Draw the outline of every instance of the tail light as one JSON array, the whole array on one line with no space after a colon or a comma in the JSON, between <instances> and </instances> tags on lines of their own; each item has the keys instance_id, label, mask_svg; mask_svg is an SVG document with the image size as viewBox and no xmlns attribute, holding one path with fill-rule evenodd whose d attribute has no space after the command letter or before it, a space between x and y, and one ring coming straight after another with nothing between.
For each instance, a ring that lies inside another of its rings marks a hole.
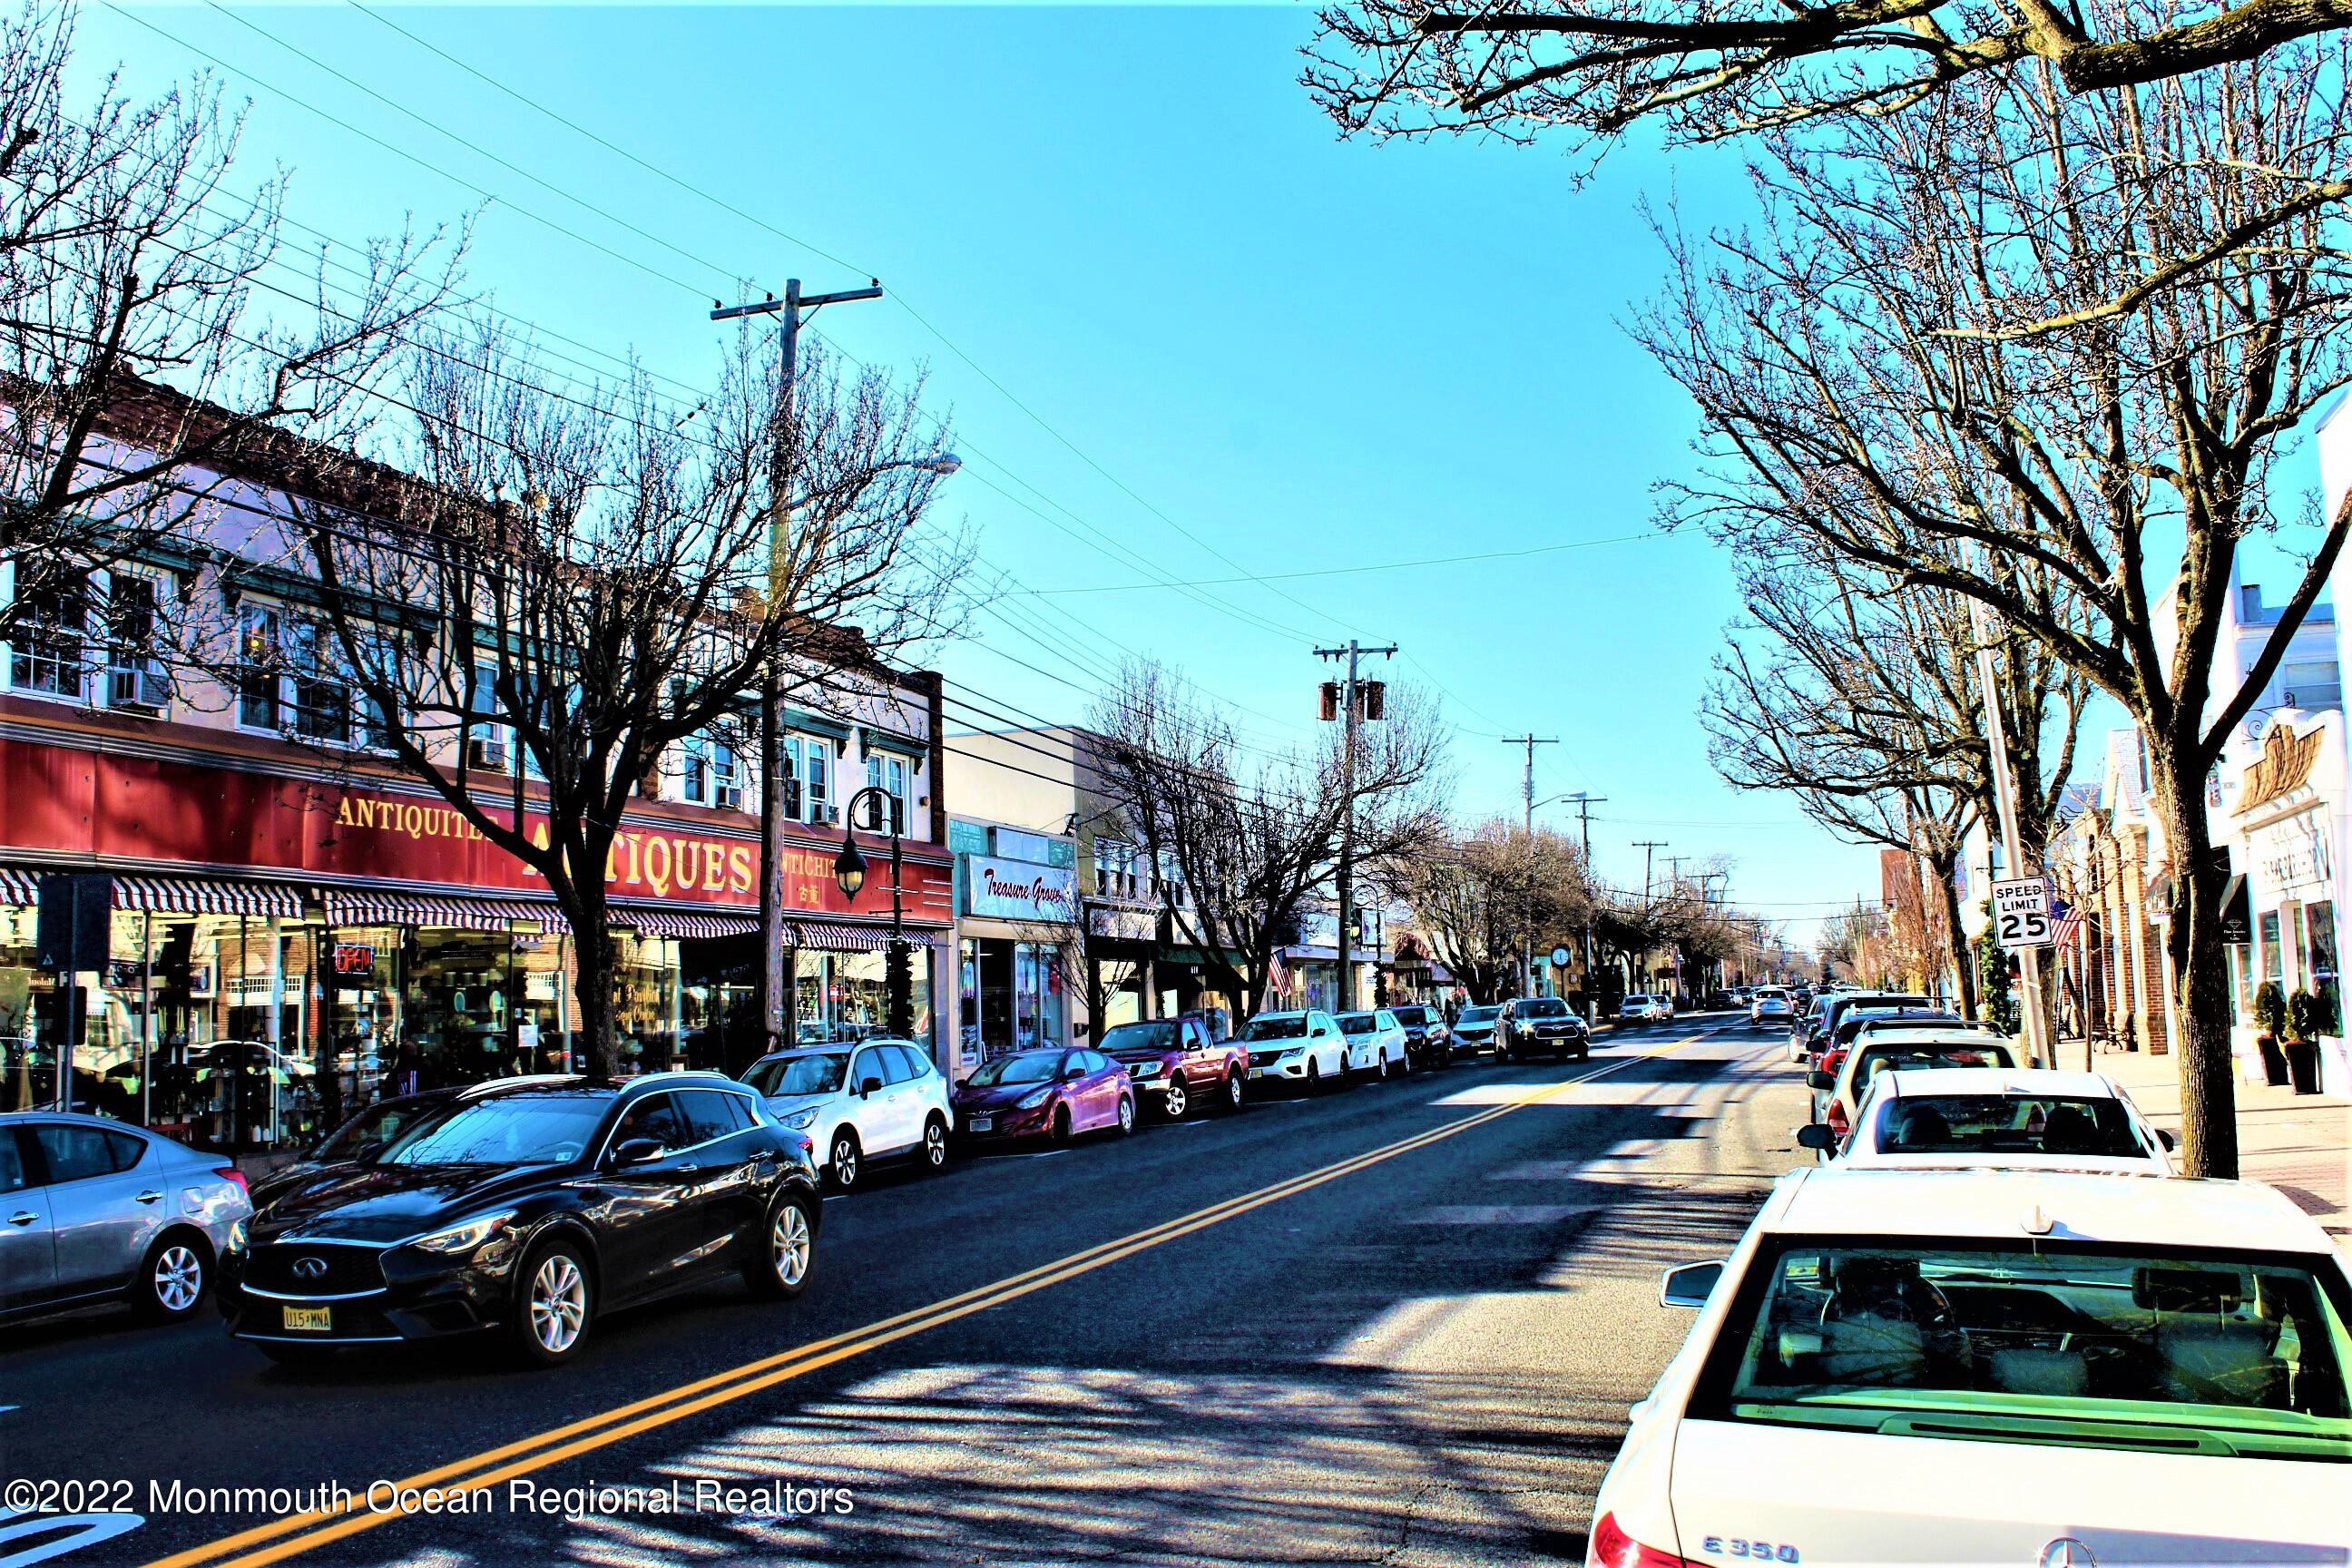
<instances>
[{"instance_id":1,"label":"tail light","mask_svg":"<svg viewBox=\"0 0 2352 1568\"><path fill-rule=\"evenodd\" d=\"M1685 1559L1677 1554L1642 1543L1624 1532L1611 1513L1603 1513L1594 1525L1589 1542L1588 1568L1692 1568Z\"/></svg>"},{"instance_id":2,"label":"tail light","mask_svg":"<svg viewBox=\"0 0 2352 1568\"><path fill-rule=\"evenodd\" d=\"M233 1183L249 1200L250 1191L247 1177L244 1172L233 1165L215 1168L214 1173L216 1177Z\"/></svg>"},{"instance_id":3,"label":"tail light","mask_svg":"<svg viewBox=\"0 0 2352 1568\"><path fill-rule=\"evenodd\" d=\"M1832 1074L1839 1072L1849 1048L1841 1047L1829 1049L1823 1053L1820 1064L1819 1070Z\"/></svg>"},{"instance_id":4,"label":"tail light","mask_svg":"<svg viewBox=\"0 0 2352 1568\"><path fill-rule=\"evenodd\" d=\"M1843 1140L1849 1131L1849 1121L1843 1103L1833 1099L1828 1106L1825 1117L1826 1123L1840 1140Z\"/></svg>"}]
</instances>

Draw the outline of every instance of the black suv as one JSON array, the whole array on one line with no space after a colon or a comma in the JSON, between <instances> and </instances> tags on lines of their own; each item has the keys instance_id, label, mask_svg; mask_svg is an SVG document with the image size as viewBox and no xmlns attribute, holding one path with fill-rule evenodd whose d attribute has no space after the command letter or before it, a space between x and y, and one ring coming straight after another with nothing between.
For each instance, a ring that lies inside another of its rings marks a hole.
<instances>
[{"instance_id":1,"label":"black suv","mask_svg":"<svg viewBox=\"0 0 2352 1568\"><path fill-rule=\"evenodd\" d=\"M807 1284L822 1211L809 1141L769 1120L748 1088L712 1073L674 1071L626 1081L547 1078L466 1094L411 1122L363 1161L328 1169L262 1206L233 1234L219 1266L218 1298L231 1334L283 1361L327 1351L478 1332L503 1332L523 1358L550 1364L574 1359L603 1312L735 1273L769 1298L796 1297Z\"/></svg>"},{"instance_id":2,"label":"black suv","mask_svg":"<svg viewBox=\"0 0 2352 1568\"><path fill-rule=\"evenodd\" d=\"M1589 1039L1586 1026L1563 998L1556 996L1517 997L1505 1003L1493 1028L1498 1059L1516 1062L1537 1053L1581 1060L1589 1057Z\"/></svg>"}]
</instances>

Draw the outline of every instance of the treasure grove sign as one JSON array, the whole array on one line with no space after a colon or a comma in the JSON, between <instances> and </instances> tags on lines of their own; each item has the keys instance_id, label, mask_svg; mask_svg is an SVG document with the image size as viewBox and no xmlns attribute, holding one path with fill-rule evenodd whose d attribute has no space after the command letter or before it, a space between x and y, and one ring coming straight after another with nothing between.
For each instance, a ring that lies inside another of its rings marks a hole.
<instances>
[{"instance_id":1,"label":"treasure grove sign","mask_svg":"<svg viewBox=\"0 0 2352 1568\"><path fill-rule=\"evenodd\" d=\"M975 855L967 860L967 913L1010 920L1066 923L1075 921L1076 907L1075 869Z\"/></svg>"}]
</instances>

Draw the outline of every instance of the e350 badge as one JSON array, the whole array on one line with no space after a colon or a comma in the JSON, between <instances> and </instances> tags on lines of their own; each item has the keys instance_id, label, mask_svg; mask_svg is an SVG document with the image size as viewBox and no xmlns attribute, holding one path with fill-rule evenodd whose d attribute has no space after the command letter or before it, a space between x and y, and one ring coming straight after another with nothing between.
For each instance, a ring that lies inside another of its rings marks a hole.
<instances>
[{"instance_id":1,"label":"e350 badge","mask_svg":"<svg viewBox=\"0 0 2352 1568\"><path fill-rule=\"evenodd\" d=\"M1702 1549L1709 1554L1760 1563L1798 1563L1801 1560L1800 1550L1793 1545L1738 1538L1728 1538L1710 1535L1702 1539Z\"/></svg>"}]
</instances>

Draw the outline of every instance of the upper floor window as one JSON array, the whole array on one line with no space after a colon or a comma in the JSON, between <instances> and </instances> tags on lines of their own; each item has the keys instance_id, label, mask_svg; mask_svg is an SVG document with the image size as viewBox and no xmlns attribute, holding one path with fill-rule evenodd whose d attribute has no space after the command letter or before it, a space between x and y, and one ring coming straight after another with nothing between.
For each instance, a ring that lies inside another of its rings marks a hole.
<instances>
[{"instance_id":1,"label":"upper floor window","mask_svg":"<svg viewBox=\"0 0 2352 1568\"><path fill-rule=\"evenodd\" d=\"M899 757L869 753L866 759L867 785L883 791L895 803L896 823L900 833L911 832L911 820L907 789L908 772L907 761ZM893 824L884 816L881 803L869 800L864 826L873 831L888 831Z\"/></svg>"},{"instance_id":2,"label":"upper floor window","mask_svg":"<svg viewBox=\"0 0 2352 1568\"><path fill-rule=\"evenodd\" d=\"M2280 671L2279 683L2283 704L2308 713L2342 707L2342 688L2338 665L2335 659L2284 662Z\"/></svg>"},{"instance_id":3,"label":"upper floor window","mask_svg":"<svg viewBox=\"0 0 2352 1568\"><path fill-rule=\"evenodd\" d=\"M110 706L161 710L166 705L168 689L159 650L160 618L154 580L119 570L110 574L103 617L107 642L107 700Z\"/></svg>"},{"instance_id":4,"label":"upper floor window","mask_svg":"<svg viewBox=\"0 0 2352 1568\"><path fill-rule=\"evenodd\" d=\"M236 680L238 724L250 728L275 731L281 729L283 666L281 641L282 613L274 606L247 604L239 612L238 655Z\"/></svg>"},{"instance_id":5,"label":"upper floor window","mask_svg":"<svg viewBox=\"0 0 2352 1568\"><path fill-rule=\"evenodd\" d=\"M358 689L338 634L325 623L293 614L280 606L247 603L239 611L237 659L233 679L238 725L342 746L389 747L389 728L379 704Z\"/></svg>"},{"instance_id":6,"label":"upper floor window","mask_svg":"<svg viewBox=\"0 0 2352 1568\"><path fill-rule=\"evenodd\" d=\"M10 584L16 619L9 645L8 680L14 689L79 700L83 697L84 665L90 609L90 582L86 573L63 573L30 584Z\"/></svg>"},{"instance_id":7,"label":"upper floor window","mask_svg":"<svg viewBox=\"0 0 2352 1568\"><path fill-rule=\"evenodd\" d=\"M1132 898L1140 896L1138 847L1132 844L1117 838L1098 837L1092 842L1097 889L1100 894Z\"/></svg>"},{"instance_id":8,"label":"upper floor window","mask_svg":"<svg viewBox=\"0 0 2352 1568\"><path fill-rule=\"evenodd\" d=\"M745 772L742 762L731 746L716 737L706 734L694 737L681 743L682 763L681 795L686 802L737 811L742 808Z\"/></svg>"},{"instance_id":9,"label":"upper floor window","mask_svg":"<svg viewBox=\"0 0 2352 1568\"><path fill-rule=\"evenodd\" d=\"M788 819L821 826L838 820L831 786L832 749L830 742L821 739L787 734L779 740L781 809Z\"/></svg>"}]
</instances>

